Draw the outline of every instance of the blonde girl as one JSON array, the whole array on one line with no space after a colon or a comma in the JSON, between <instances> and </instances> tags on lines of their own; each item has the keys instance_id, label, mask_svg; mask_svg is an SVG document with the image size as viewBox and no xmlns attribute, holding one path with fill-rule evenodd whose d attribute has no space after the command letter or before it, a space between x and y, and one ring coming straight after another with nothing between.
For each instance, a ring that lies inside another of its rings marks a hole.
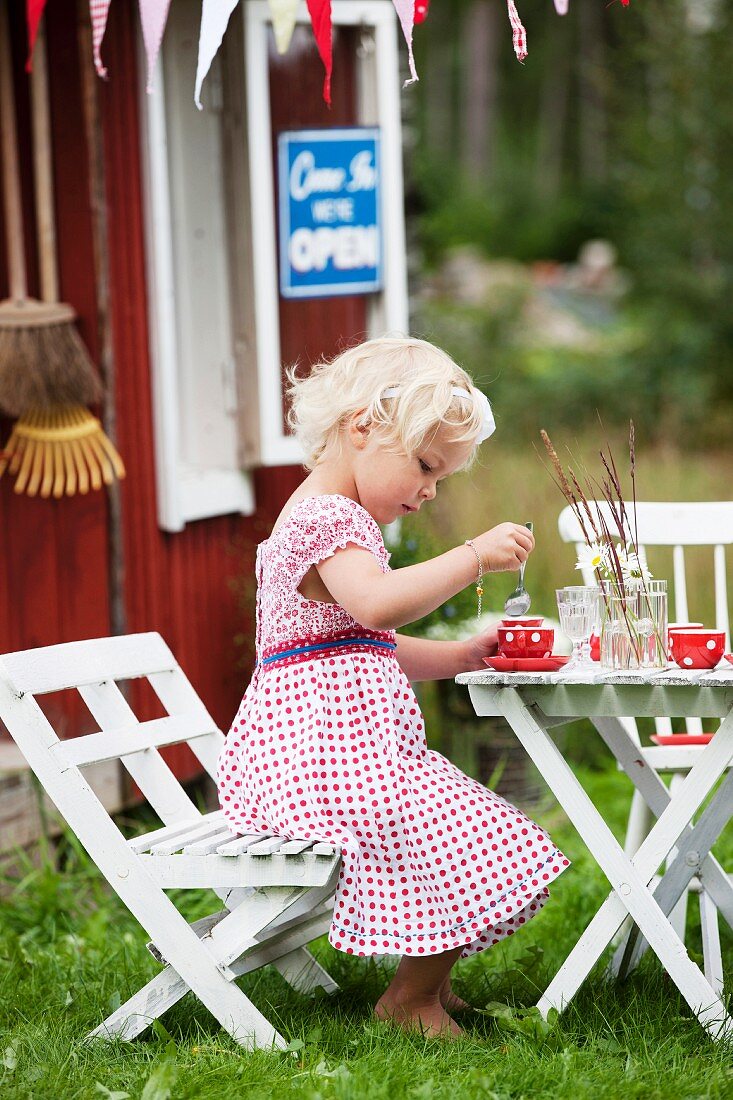
<instances>
[{"instance_id":1,"label":"blonde girl","mask_svg":"<svg viewBox=\"0 0 733 1100\"><path fill-rule=\"evenodd\" d=\"M454 1014L467 1006L451 990L449 972L458 959L490 947L525 923L547 901L549 885L569 863L547 835L520 811L427 748L423 721L411 683L483 668L482 658L497 649L494 627L462 643L424 640L398 634L398 628L427 614L487 572L517 569L534 547L529 529L510 521L478 533L436 558L392 571L379 526L414 513L434 499L440 482L471 463L479 443L495 428L488 400L445 352L420 339L387 337L368 341L314 367L306 379L290 371L290 423L303 448L308 476L285 504L268 539L257 547L256 669L228 735L217 770L221 804L231 830L331 842L342 849L342 861L329 939L335 949L357 955L401 955L393 980L374 1008L376 1016L405 1028L419 1026L427 1035L460 1035Z\"/></svg>"}]
</instances>

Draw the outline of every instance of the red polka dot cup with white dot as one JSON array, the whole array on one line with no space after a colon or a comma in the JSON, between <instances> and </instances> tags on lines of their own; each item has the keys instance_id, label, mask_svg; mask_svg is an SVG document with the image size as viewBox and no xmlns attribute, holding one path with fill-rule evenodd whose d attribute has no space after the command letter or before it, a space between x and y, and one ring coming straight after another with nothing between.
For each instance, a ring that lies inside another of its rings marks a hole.
<instances>
[{"instance_id":1,"label":"red polka dot cup with white dot","mask_svg":"<svg viewBox=\"0 0 733 1100\"><path fill-rule=\"evenodd\" d=\"M680 667L684 669L712 669L717 665L723 655L725 647L725 632L698 628L689 630L675 629L669 636L670 647L673 660Z\"/></svg>"},{"instance_id":2,"label":"red polka dot cup with white dot","mask_svg":"<svg viewBox=\"0 0 733 1100\"><path fill-rule=\"evenodd\" d=\"M514 658L541 658L551 655L554 641L554 629L550 628L521 627L512 625L508 627L502 626L498 627L498 639L499 653L503 656Z\"/></svg>"}]
</instances>

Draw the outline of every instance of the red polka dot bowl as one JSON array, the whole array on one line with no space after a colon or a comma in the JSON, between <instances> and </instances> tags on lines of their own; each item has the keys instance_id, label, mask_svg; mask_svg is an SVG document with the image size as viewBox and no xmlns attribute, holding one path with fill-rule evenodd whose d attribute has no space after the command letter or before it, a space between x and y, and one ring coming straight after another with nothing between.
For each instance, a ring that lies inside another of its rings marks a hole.
<instances>
[{"instance_id":1,"label":"red polka dot bowl","mask_svg":"<svg viewBox=\"0 0 733 1100\"><path fill-rule=\"evenodd\" d=\"M501 625L511 629L512 627L529 628L537 628L542 626L544 620L543 617L508 617L501 620Z\"/></svg>"},{"instance_id":2,"label":"red polka dot bowl","mask_svg":"<svg viewBox=\"0 0 733 1100\"><path fill-rule=\"evenodd\" d=\"M675 623L677 622L668 624L668 636L669 640L668 651L668 656L670 660L674 660L671 648L671 635L673 631L687 631L704 628L704 624L701 622Z\"/></svg>"},{"instance_id":3,"label":"red polka dot bowl","mask_svg":"<svg viewBox=\"0 0 733 1100\"><path fill-rule=\"evenodd\" d=\"M548 656L552 653L554 638L554 629L548 628L518 627L513 625L510 627L498 626L498 645L500 655L513 658L540 658Z\"/></svg>"},{"instance_id":4,"label":"red polka dot bowl","mask_svg":"<svg viewBox=\"0 0 733 1100\"><path fill-rule=\"evenodd\" d=\"M725 632L703 629L675 630L669 635L670 648L673 660L680 668L697 669L710 669L715 667L723 655L725 647Z\"/></svg>"}]
</instances>

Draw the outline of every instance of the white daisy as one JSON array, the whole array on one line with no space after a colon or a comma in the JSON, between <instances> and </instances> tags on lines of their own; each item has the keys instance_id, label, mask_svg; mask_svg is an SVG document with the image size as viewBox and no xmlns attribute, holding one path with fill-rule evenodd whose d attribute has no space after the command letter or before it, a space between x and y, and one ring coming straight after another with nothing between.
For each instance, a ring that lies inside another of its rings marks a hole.
<instances>
[{"instance_id":1,"label":"white daisy","mask_svg":"<svg viewBox=\"0 0 733 1100\"><path fill-rule=\"evenodd\" d=\"M595 571L605 571L608 569L610 557L609 546L598 543L594 543L585 545L580 548L579 555L575 568L579 570L589 568Z\"/></svg>"},{"instance_id":2,"label":"white daisy","mask_svg":"<svg viewBox=\"0 0 733 1100\"><path fill-rule=\"evenodd\" d=\"M651 579L652 575L648 567L645 562L640 561L638 554L632 548L632 544L628 544L627 548L619 544L616 551L624 580L641 579L645 581Z\"/></svg>"}]
</instances>

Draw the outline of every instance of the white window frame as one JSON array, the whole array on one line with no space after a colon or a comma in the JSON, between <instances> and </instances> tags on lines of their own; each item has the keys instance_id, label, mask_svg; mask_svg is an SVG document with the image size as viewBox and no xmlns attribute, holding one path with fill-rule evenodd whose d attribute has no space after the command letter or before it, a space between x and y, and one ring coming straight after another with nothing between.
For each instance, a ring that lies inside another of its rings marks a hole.
<instances>
[{"instance_id":1,"label":"white window frame","mask_svg":"<svg viewBox=\"0 0 733 1100\"><path fill-rule=\"evenodd\" d=\"M245 4L245 65L249 164L258 165L250 177L254 274L254 311L256 331L257 395L259 419L259 462L265 466L301 463L303 455L297 441L283 431L282 418L281 354L279 334L279 287L276 242L276 213L272 158L268 58L268 26L272 20L267 0L249 0ZM382 236L384 255L384 284L381 293L370 296L366 331L371 337L387 332L408 332L409 322L407 282L397 19L392 0L332 0L332 24L361 26L374 32L375 52L358 60L358 125L379 127L381 132L382 186ZM296 22L311 25L305 2L298 5Z\"/></svg>"},{"instance_id":2,"label":"white window frame","mask_svg":"<svg viewBox=\"0 0 733 1100\"><path fill-rule=\"evenodd\" d=\"M256 509L252 475L240 468L235 452L226 466L206 467L186 461L181 434L196 422L196 410L185 405L191 400L181 374L182 353L176 288L174 223L172 201L169 140L163 72L157 71L154 92L148 95L144 87L146 64L140 38L140 94L149 327L151 363L158 522L163 531L180 532L188 522L228 514L252 515ZM223 411L236 384L233 342L231 360L220 372L211 372L211 385L221 387L221 429L231 434L237 423Z\"/></svg>"}]
</instances>

